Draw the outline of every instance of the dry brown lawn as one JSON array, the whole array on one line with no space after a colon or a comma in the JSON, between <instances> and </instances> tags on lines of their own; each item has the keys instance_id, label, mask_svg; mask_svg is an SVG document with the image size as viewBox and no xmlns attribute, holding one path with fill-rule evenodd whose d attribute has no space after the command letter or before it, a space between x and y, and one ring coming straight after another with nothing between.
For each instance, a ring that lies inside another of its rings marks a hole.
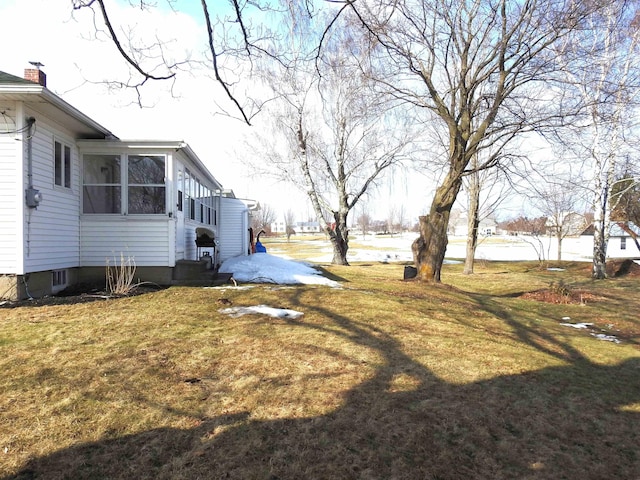
<instances>
[{"instance_id":1,"label":"dry brown lawn","mask_svg":"<svg viewBox=\"0 0 640 480\"><path fill-rule=\"evenodd\" d=\"M474 276L462 275L460 266L446 266L441 287L402 281L403 266L374 264L327 268L328 274L342 280L343 288L255 286L251 289L172 288L134 297L78 304L0 309L0 479L469 479L640 479L640 287L638 278L618 278L592 283L581 265L567 263L565 272L542 271L533 264L484 263L478 267ZM527 292L543 290L561 278L566 288L589 292L595 300L574 304L547 303L521 297ZM228 306L270 305L304 312L298 320L251 315L233 318L218 311ZM575 329L559 325L568 316L571 322L594 323L590 329ZM615 335L622 343L597 340L595 333Z\"/></svg>"}]
</instances>

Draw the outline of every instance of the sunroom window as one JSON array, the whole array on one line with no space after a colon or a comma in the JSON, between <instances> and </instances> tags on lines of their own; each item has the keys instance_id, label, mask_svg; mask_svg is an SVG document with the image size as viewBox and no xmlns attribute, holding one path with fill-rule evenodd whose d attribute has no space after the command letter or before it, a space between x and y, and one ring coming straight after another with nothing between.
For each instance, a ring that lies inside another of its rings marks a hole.
<instances>
[{"instance_id":1,"label":"sunroom window","mask_svg":"<svg viewBox=\"0 0 640 480\"><path fill-rule=\"evenodd\" d=\"M121 205L121 159L120 155L84 155L83 188L83 212L89 214L119 214L122 212Z\"/></svg>"},{"instance_id":2,"label":"sunroom window","mask_svg":"<svg viewBox=\"0 0 640 480\"><path fill-rule=\"evenodd\" d=\"M128 156L128 214L162 214L166 212L165 189L165 156Z\"/></svg>"},{"instance_id":3,"label":"sunroom window","mask_svg":"<svg viewBox=\"0 0 640 480\"><path fill-rule=\"evenodd\" d=\"M159 155L133 155L85 154L83 162L83 214L166 214L165 156Z\"/></svg>"}]
</instances>

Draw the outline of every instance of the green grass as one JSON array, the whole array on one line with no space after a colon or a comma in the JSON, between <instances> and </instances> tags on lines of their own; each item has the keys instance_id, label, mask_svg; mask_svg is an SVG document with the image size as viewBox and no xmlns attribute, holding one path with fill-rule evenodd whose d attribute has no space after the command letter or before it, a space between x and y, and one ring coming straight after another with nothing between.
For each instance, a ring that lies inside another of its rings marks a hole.
<instances>
[{"instance_id":1,"label":"green grass","mask_svg":"<svg viewBox=\"0 0 640 480\"><path fill-rule=\"evenodd\" d=\"M266 479L314 478L567 479L636 478L640 469L640 322L640 280L636 277L591 282L585 264L566 263L564 272L541 271L534 263L482 263L470 277L457 265L444 266L444 286L402 281L403 265L369 263L349 267L325 266L329 274L342 280L343 288L257 286L251 289L172 288L136 297L82 304L0 309L0 478L121 478L186 479L209 478ZM305 312L298 320L251 315L234 318L220 313L222 297L238 307L262 304ZM541 290L560 280L589 299L581 304L553 304L522 298L521 294ZM621 344L597 340L589 332L561 326L562 318L593 323L595 330L620 337ZM302 254L323 248L322 241L307 244L283 241L277 247Z\"/></svg>"}]
</instances>

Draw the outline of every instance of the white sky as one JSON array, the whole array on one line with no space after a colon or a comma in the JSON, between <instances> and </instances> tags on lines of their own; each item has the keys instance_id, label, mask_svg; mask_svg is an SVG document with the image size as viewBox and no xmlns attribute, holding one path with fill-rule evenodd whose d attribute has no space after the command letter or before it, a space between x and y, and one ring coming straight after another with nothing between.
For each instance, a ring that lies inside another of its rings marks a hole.
<instances>
[{"instance_id":1,"label":"white sky","mask_svg":"<svg viewBox=\"0 0 640 480\"><path fill-rule=\"evenodd\" d=\"M210 78L211 71L190 69L178 75L176 83L151 83L142 90L142 102L153 108L141 108L131 103L136 97L131 89L109 89L102 81L124 78L124 61L103 32L97 40L90 10L73 13L71 0L0 0L0 16L2 20L0 70L21 77L25 68L30 68L29 61L43 62L49 89L123 139L185 140L225 188L232 188L238 197L254 199L270 205L277 213L280 221L286 210L291 208L296 214L296 220L306 221L313 213L305 197L294 187L257 177L239 160L244 154L242 137L253 135L261 126L248 127L241 122L220 114L221 108L233 109L220 86ZM158 34L167 44L167 55L182 59L186 53L200 59L204 43L205 28L197 16L200 9L200 0L182 0L175 5L186 10L188 14L174 12L167 8L152 10L152 14L141 15L124 0L108 2L114 24L120 24L122 15L126 15L126 21L135 26L135 34L149 39ZM406 216L414 223L427 209L433 192L429 181L414 173L407 181L401 173L392 184L385 182L366 202L370 214L376 219L384 220L392 207L403 203ZM167 6L165 0L156 0L159 6ZM355 216L361 214L361 208L356 207Z\"/></svg>"}]
</instances>

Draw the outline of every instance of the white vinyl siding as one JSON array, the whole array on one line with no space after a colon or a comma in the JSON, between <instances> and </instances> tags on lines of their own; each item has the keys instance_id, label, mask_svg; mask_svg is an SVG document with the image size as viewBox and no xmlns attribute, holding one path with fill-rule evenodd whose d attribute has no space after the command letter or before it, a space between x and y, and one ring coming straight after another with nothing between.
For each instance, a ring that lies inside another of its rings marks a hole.
<instances>
[{"instance_id":1,"label":"white vinyl siding","mask_svg":"<svg viewBox=\"0 0 640 480\"><path fill-rule=\"evenodd\" d=\"M188 259L192 260L197 259L197 247L195 242L196 238L196 228L203 226L198 223L191 221L186 220L185 223L184 234L185 242L184 255L184 259Z\"/></svg>"},{"instance_id":2,"label":"white vinyl siding","mask_svg":"<svg viewBox=\"0 0 640 480\"><path fill-rule=\"evenodd\" d=\"M219 260L221 263L229 258L237 256L248 255L249 244L248 237L248 210L246 205L241 200L225 197L221 197L220 213Z\"/></svg>"},{"instance_id":3,"label":"white vinyl siding","mask_svg":"<svg viewBox=\"0 0 640 480\"><path fill-rule=\"evenodd\" d=\"M42 193L42 200L37 208L24 208L24 247L25 273L76 267L79 262L79 237L80 233L79 216L80 203L79 194L79 182L78 153L71 133L39 114L32 112L26 114L36 118L35 131L32 141L32 186ZM55 177L54 144L55 140L68 147L70 155L69 187L55 186ZM25 144L24 185L28 185L28 169Z\"/></svg>"},{"instance_id":4,"label":"white vinyl siding","mask_svg":"<svg viewBox=\"0 0 640 480\"><path fill-rule=\"evenodd\" d=\"M0 274L19 274L21 269L19 244L21 226L19 222L23 187L22 189L20 170L22 166L21 149L21 142L16 141L16 135L8 133L15 129L15 117L10 114L14 111L13 105L9 106L2 105L6 118L0 117L0 129L7 134L0 134Z\"/></svg>"},{"instance_id":5,"label":"white vinyl siding","mask_svg":"<svg viewBox=\"0 0 640 480\"><path fill-rule=\"evenodd\" d=\"M133 257L136 266L174 266L173 241L174 224L164 216L156 219L150 218L118 217L93 215L83 217L81 229L81 255L80 262L81 266L105 266L107 257L113 265L114 256L119 264L121 253L125 258Z\"/></svg>"}]
</instances>

